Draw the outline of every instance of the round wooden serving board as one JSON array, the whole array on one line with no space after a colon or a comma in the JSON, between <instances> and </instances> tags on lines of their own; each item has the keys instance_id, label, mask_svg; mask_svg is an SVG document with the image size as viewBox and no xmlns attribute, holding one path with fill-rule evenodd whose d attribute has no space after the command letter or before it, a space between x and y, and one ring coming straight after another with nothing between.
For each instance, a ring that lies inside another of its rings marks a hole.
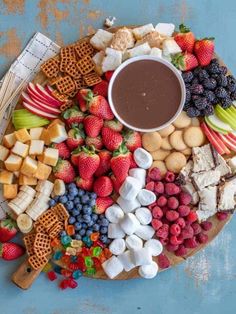
<instances>
[{"instance_id":1,"label":"round wooden serving board","mask_svg":"<svg viewBox=\"0 0 236 314\"><path fill-rule=\"evenodd\" d=\"M188 249L188 254L184 258L175 256L174 254L164 250L164 252L170 261L171 267L173 267L183 262L188 258L194 255L198 252L204 248L219 234L223 228L231 219L233 214L230 214L226 220L220 221L214 216L209 219L213 224L213 226L211 230L207 232L209 239L207 243L200 245L195 249ZM124 280L136 278L140 277L138 273L138 267L128 272L123 271L122 273L115 278L115 280ZM44 85L47 81L46 77L45 77L41 71L34 77L34 82ZM91 278L98 279L102 279L106 280L109 279L102 269L97 271L95 275ZM14 131L14 128L11 121L10 121L7 129L6 134ZM113 33L123 26L118 27L114 27L107 30ZM60 266L63 267L65 266L59 261L55 261L53 262ZM76 42L81 41L85 39L89 39L92 35L83 38ZM17 105L17 109L22 108L19 102ZM216 56L220 61L224 65L223 61L217 56ZM130 26L130 25L126 27L132 28L138 26ZM157 257L153 257L153 260L157 261ZM158 271L163 271L167 269L161 269Z\"/></svg>"}]
</instances>

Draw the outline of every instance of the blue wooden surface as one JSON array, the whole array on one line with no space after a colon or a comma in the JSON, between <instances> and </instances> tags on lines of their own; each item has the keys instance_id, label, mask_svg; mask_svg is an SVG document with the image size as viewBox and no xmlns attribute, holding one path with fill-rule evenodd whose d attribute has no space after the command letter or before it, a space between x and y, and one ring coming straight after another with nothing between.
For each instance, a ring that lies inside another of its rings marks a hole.
<instances>
[{"instance_id":1,"label":"blue wooden surface","mask_svg":"<svg viewBox=\"0 0 236 314\"><path fill-rule=\"evenodd\" d=\"M79 283L80 289L60 291L54 283L49 283L43 274L29 291L22 291L9 282L11 274L20 262L5 263L0 260L0 314L7 314L129 314L137 313L144 314L170 314L180 312L184 314L197 314L201 313L228 314L235 313L236 271L236 243L235 216L230 223L208 248L191 258L182 265L161 274L151 281L138 279L129 281L102 281L87 279L81 279ZM236 4L234 0L195 0L190 1L164 0L93 0L47 0L0 0L0 75L2 75L15 57L22 49L34 32L40 31L61 43L69 43L101 26L105 17L111 15L115 15L117 19L117 25L127 24L140 24L150 22L172 22L177 25L183 21L193 29L198 36L216 36L216 50L236 75L236 64L235 51L236 47L235 32Z\"/></svg>"}]
</instances>

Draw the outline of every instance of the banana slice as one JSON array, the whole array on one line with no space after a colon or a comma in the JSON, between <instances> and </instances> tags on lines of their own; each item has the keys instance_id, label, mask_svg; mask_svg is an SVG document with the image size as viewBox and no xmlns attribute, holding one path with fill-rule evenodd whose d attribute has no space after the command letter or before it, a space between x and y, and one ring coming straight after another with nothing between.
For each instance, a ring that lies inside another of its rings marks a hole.
<instances>
[{"instance_id":1,"label":"banana slice","mask_svg":"<svg viewBox=\"0 0 236 314\"><path fill-rule=\"evenodd\" d=\"M30 216L26 214L23 213L18 216L16 221L17 223L18 228L19 228L22 233L27 233L31 231L33 227L33 222Z\"/></svg>"},{"instance_id":2,"label":"banana slice","mask_svg":"<svg viewBox=\"0 0 236 314\"><path fill-rule=\"evenodd\" d=\"M19 190L24 192L33 198L35 196L36 192L34 189L29 186L25 185L23 185L19 188L21 189Z\"/></svg>"},{"instance_id":3,"label":"banana slice","mask_svg":"<svg viewBox=\"0 0 236 314\"><path fill-rule=\"evenodd\" d=\"M54 186L53 191L56 196L65 194L66 190L65 184L63 180L57 179L56 179L54 183Z\"/></svg>"},{"instance_id":4,"label":"banana slice","mask_svg":"<svg viewBox=\"0 0 236 314\"><path fill-rule=\"evenodd\" d=\"M43 201L47 203L50 199L50 197L49 196L44 194L45 193L37 192L35 196L35 200L36 199Z\"/></svg>"},{"instance_id":5,"label":"banana slice","mask_svg":"<svg viewBox=\"0 0 236 314\"><path fill-rule=\"evenodd\" d=\"M37 185L36 187L36 191L40 192L48 196L50 195L53 189L54 184L51 182L47 180L39 180Z\"/></svg>"}]
</instances>

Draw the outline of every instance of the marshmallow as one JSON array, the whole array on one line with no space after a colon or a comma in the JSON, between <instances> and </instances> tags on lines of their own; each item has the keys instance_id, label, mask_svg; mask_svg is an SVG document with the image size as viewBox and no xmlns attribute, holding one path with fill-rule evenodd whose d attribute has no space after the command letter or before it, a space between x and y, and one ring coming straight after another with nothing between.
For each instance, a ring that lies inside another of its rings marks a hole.
<instances>
[{"instance_id":1,"label":"marshmallow","mask_svg":"<svg viewBox=\"0 0 236 314\"><path fill-rule=\"evenodd\" d=\"M162 244L159 240L155 239L149 239L144 245L145 248L148 248L151 253L152 256L157 256L161 254L163 250L163 248Z\"/></svg>"},{"instance_id":2,"label":"marshmallow","mask_svg":"<svg viewBox=\"0 0 236 314\"><path fill-rule=\"evenodd\" d=\"M141 183L135 178L128 176L123 183L119 190L119 192L120 196L127 200L134 200L139 192L141 188Z\"/></svg>"},{"instance_id":3,"label":"marshmallow","mask_svg":"<svg viewBox=\"0 0 236 314\"><path fill-rule=\"evenodd\" d=\"M152 256L149 250L150 249L144 248L139 248L141 249L134 250L130 250L131 255L131 259L135 266L148 265L152 262Z\"/></svg>"},{"instance_id":4,"label":"marshmallow","mask_svg":"<svg viewBox=\"0 0 236 314\"><path fill-rule=\"evenodd\" d=\"M152 219L152 215L151 211L147 208L146 207L143 207L136 209L135 214L137 218L142 225L147 225L151 223Z\"/></svg>"},{"instance_id":5,"label":"marshmallow","mask_svg":"<svg viewBox=\"0 0 236 314\"><path fill-rule=\"evenodd\" d=\"M134 268L135 266L132 261L131 258L131 254L129 250L126 251L120 255L119 254L118 258L122 264L124 268L125 271L127 272Z\"/></svg>"},{"instance_id":6,"label":"marshmallow","mask_svg":"<svg viewBox=\"0 0 236 314\"><path fill-rule=\"evenodd\" d=\"M109 222L113 223L117 223L123 218L124 214L123 210L116 204L113 204L113 205L107 208L105 212L105 216L109 221Z\"/></svg>"},{"instance_id":7,"label":"marshmallow","mask_svg":"<svg viewBox=\"0 0 236 314\"><path fill-rule=\"evenodd\" d=\"M105 261L102 265L104 271L110 279L112 279L114 278L124 270L122 269L124 269L122 264L118 258L114 256L111 257L111 258Z\"/></svg>"},{"instance_id":8,"label":"marshmallow","mask_svg":"<svg viewBox=\"0 0 236 314\"><path fill-rule=\"evenodd\" d=\"M135 199L130 201L126 200L120 196L117 200L117 202L121 208L124 212L124 213L128 213L133 211L139 207L141 206L141 205L137 199Z\"/></svg>"},{"instance_id":9,"label":"marshmallow","mask_svg":"<svg viewBox=\"0 0 236 314\"><path fill-rule=\"evenodd\" d=\"M155 30L160 34L164 36L166 36L171 37L174 31L175 27L175 25L171 23L159 23L155 26Z\"/></svg>"},{"instance_id":10,"label":"marshmallow","mask_svg":"<svg viewBox=\"0 0 236 314\"><path fill-rule=\"evenodd\" d=\"M126 239L126 245L128 249L132 249L134 250L139 249L143 247L143 243L142 239L141 239L137 236L133 234L134 235L127 236Z\"/></svg>"},{"instance_id":11,"label":"marshmallow","mask_svg":"<svg viewBox=\"0 0 236 314\"><path fill-rule=\"evenodd\" d=\"M152 261L149 265L144 265L139 267L138 271L140 276L146 279L150 279L154 278L157 274L158 270L158 266L156 262Z\"/></svg>"},{"instance_id":12,"label":"marshmallow","mask_svg":"<svg viewBox=\"0 0 236 314\"><path fill-rule=\"evenodd\" d=\"M155 193L149 190L143 189L139 191L137 198L138 200L141 204L141 205L146 206L151 204L155 202L156 201L156 197Z\"/></svg>"},{"instance_id":13,"label":"marshmallow","mask_svg":"<svg viewBox=\"0 0 236 314\"><path fill-rule=\"evenodd\" d=\"M139 167L145 169L149 169L151 167L153 160L152 155L148 152L142 148L137 148L134 152L133 156L136 163Z\"/></svg>"},{"instance_id":14,"label":"marshmallow","mask_svg":"<svg viewBox=\"0 0 236 314\"><path fill-rule=\"evenodd\" d=\"M118 255L122 254L125 250L126 247L125 240L121 239L116 239L114 240L110 243L109 248L112 254L117 255Z\"/></svg>"},{"instance_id":15,"label":"marshmallow","mask_svg":"<svg viewBox=\"0 0 236 314\"><path fill-rule=\"evenodd\" d=\"M147 241L148 240L152 238L155 232L155 231L151 226L147 225L140 225L138 229L136 230L135 234L142 239Z\"/></svg>"},{"instance_id":16,"label":"marshmallow","mask_svg":"<svg viewBox=\"0 0 236 314\"><path fill-rule=\"evenodd\" d=\"M140 183L142 188L145 186L146 180L146 170L141 168L134 168L129 170L129 176L136 178Z\"/></svg>"},{"instance_id":17,"label":"marshmallow","mask_svg":"<svg viewBox=\"0 0 236 314\"><path fill-rule=\"evenodd\" d=\"M139 228L140 224L138 220L134 214L130 213L126 214L125 215L120 222L120 226L126 234L130 235L134 233Z\"/></svg>"},{"instance_id":18,"label":"marshmallow","mask_svg":"<svg viewBox=\"0 0 236 314\"><path fill-rule=\"evenodd\" d=\"M122 229L119 224L114 223L110 223L108 226L108 238L113 239L123 238L125 235L124 231Z\"/></svg>"}]
</instances>

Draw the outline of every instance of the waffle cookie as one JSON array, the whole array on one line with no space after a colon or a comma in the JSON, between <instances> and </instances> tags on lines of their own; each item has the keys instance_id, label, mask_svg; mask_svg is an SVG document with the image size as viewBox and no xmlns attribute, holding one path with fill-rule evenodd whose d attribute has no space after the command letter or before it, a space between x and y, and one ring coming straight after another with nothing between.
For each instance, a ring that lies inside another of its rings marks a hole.
<instances>
[{"instance_id":1,"label":"waffle cookie","mask_svg":"<svg viewBox=\"0 0 236 314\"><path fill-rule=\"evenodd\" d=\"M75 78L79 78L81 77L81 73L79 71L78 64L77 66L77 61L73 59L72 58L66 66L65 71L65 72L71 76L71 77Z\"/></svg>"},{"instance_id":2,"label":"waffle cookie","mask_svg":"<svg viewBox=\"0 0 236 314\"><path fill-rule=\"evenodd\" d=\"M90 72L92 73L89 73L83 76L84 81L87 86L93 86L101 82L102 80L100 76L95 72Z\"/></svg>"},{"instance_id":3,"label":"waffle cookie","mask_svg":"<svg viewBox=\"0 0 236 314\"><path fill-rule=\"evenodd\" d=\"M56 59L52 58L48 60L41 65L41 69L44 74L49 78L53 78L57 77L59 70L59 63Z\"/></svg>"},{"instance_id":4,"label":"waffle cookie","mask_svg":"<svg viewBox=\"0 0 236 314\"><path fill-rule=\"evenodd\" d=\"M84 75L90 73L95 67L95 65L91 57L90 56L86 56L84 57L77 62L79 63L77 63L80 73Z\"/></svg>"},{"instance_id":5,"label":"waffle cookie","mask_svg":"<svg viewBox=\"0 0 236 314\"><path fill-rule=\"evenodd\" d=\"M30 256L28 260L29 263L34 270L37 270L43 268L48 262L48 258L44 257L46 256L40 257L39 257L35 254L31 256Z\"/></svg>"},{"instance_id":6,"label":"waffle cookie","mask_svg":"<svg viewBox=\"0 0 236 314\"><path fill-rule=\"evenodd\" d=\"M51 209L57 216L60 221L64 223L64 221L68 219L69 218L69 214L63 204L59 203L58 204L51 208Z\"/></svg>"},{"instance_id":7,"label":"waffle cookie","mask_svg":"<svg viewBox=\"0 0 236 314\"><path fill-rule=\"evenodd\" d=\"M77 43L74 47L75 52L76 52L80 59L81 58L82 58L86 56L92 56L94 53L94 49L93 47L88 41L84 40L84 41Z\"/></svg>"},{"instance_id":8,"label":"waffle cookie","mask_svg":"<svg viewBox=\"0 0 236 314\"><path fill-rule=\"evenodd\" d=\"M23 237L23 241L26 249L27 254L30 256L34 255L34 243L36 235L35 233L31 233L29 234L28 234Z\"/></svg>"},{"instance_id":9,"label":"waffle cookie","mask_svg":"<svg viewBox=\"0 0 236 314\"><path fill-rule=\"evenodd\" d=\"M51 210L47 210L46 212L39 217L37 221L42 225L43 225L47 232L58 220L58 218L56 214Z\"/></svg>"},{"instance_id":10,"label":"waffle cookie","mask_svg":"<svg viewBox=\"0 0 236 314\"><path fill-rule=\"evenodd\" d=\"M75 84L72 78L68 75L66 76L61 78L56 84L56 86L58 90L61 94L68 94L75 90Z\"/></svg>"},{"instance_id":11,"label":"waffle cookie","mask_svg":"<svg viewBox=\"0 0 236 314\"><path fill-rule=\"evenodd\" d=\"M48 232L50 238L52 239L58 236L61 231L63 231L64 227L63 223L58 221L57 223L52 226Z\"/></svg>"}]
</instances>

